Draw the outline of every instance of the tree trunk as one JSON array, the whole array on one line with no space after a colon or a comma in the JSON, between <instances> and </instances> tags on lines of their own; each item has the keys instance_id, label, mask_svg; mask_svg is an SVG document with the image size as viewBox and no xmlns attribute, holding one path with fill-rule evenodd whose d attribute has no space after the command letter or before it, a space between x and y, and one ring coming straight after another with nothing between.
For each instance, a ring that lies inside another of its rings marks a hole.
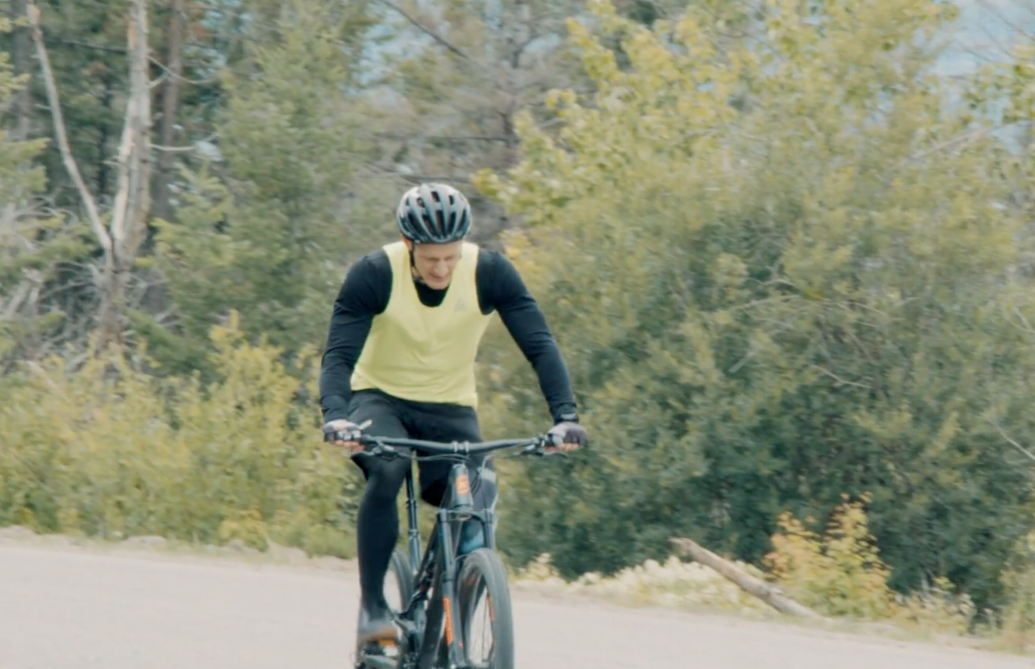
<instances>
[{"instance_id":1,"label":"tree trunk","mask_svg":"<svg viewBox=\"0 0 1035 669\"><path fill-rule=\"evenodd\" d=\"M102 349L112 344L119 345L123 342L122 334L124 329L123 313L125 302L126 284L119 279L121 275L117 272L111 255L107 254L97 283L101 299L100 307L97 315L98 347Z\"/></svg>"},{"instance_id":2,"label":"tree trunk","mask_svg":"<svg viewBox=\"0 0 1035 669\"><path fill-rule=\"evenodd\" d=\"M97 196L103 200L109 192L109 139L112 133L112 126L103 118L99 124L99 131L96 141L96 149L97 153L95 187ZM106 112L110 110L113 106L116 81L112 73L107 73L102 76L103 92L101 96L101 101Z\"/></svg>"},{"instance_id":3,"label":"tree trunk","mask_svg":"<svg viewBox=\"0 0 1035 669\"><path fill-rule=\"evenodd\" d=\"M150 139L151 123L148 30L145 0L130 0L127 22L127 37L130 68L130 86L122 137L118 152L118 183L109 225L104 227L94 198L83 180L68 142L56 84L40 28L40 13L33 0L26 0L26 8L38 56L43 72L57 140L63 161L81 197L89 222L103 252L102 265L95 280L102 300L98 316L99 346L122 345L126 299L130 276L146 229L146 219L150 210Z\"/></svg>"},{"instance_id":4,"label":"tree trunk","mask_svg":"<svg viewBox=\"0 0 1035 669\"><path fill-rule=\"evenodd\" d=\"M183 63L182 59L184 18L184 0L171 0L172 4L168 29L167 73L162 95L162 120L158 142L161 147L173 147L175 139L175 126L179 108ZM172 214L169 191L175 154L168 150L159 150L154 185L154 215L164 220L171 220Z\"/></svg>"},{"instance_id":5,"label":"tree trunk","mask_svg":"<svg viewBox=\"0 0 1035 669\"><path fill-rule=\"evenodd\" d=\"M130 67L130 87L122 138L118 153L118 188L114 201L110 228L113 254L110 266L106 265L103 286L101 329L101 344L122 344L127 290L139 248L146 235L147 218L150 211L151 166L151 103L150 80L148 74L150 54L148 40L148 26L145 0L131 0L127 25L127 37Z\"/></svg>"},{"instance_id":6,"label":"tree trunk","mask_svg":"<svg viewBox=\"0 0 1035 669\"><path fill-rule=\"evenodd\" d=\"M783 595L778 589L754 577L691 540L686 538L672 538L671 542L680 553L712 569L732 582L748 593L762 600L780 612L815 619L824 619L821 615Z\"/></svg>"},{"instance_id":7,"label":"tree trunk","mask_svg":"<svg viewBox=\"0 0 1035 669\"><path fill-rule=\"evenodd\" d=\"M24 140L30 137L33 106L32 102L31 87L27 85L17 92L14 104L16 121L12 135L14 140ZM13 29L13 62L14 70L17 75L27 74L30 70L32 46L29 26L17 25ZM26 0L12 0L12 18L17 18L25 16L26 10Z\"/></svg>"}]
</instances>

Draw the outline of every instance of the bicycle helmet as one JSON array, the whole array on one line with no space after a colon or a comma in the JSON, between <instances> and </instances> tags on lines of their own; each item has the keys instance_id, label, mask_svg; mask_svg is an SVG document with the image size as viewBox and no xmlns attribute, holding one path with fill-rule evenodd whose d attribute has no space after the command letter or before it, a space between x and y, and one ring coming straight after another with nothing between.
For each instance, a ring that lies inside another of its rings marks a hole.
<instances>
[{"instance_id":1,"label":"bicycle helmet","mask_svg":"<svg viewBox=\"0 0 1035 669\"><path fill-rule=\"evenodd\" d=\"M413 187L402 196L397 212L397 221L401 234L415 243L442 244L460 241L469 233L471 226L471 216L469 203L459 191L447 185L432 183Z\"/></svg>"}]
</instances>

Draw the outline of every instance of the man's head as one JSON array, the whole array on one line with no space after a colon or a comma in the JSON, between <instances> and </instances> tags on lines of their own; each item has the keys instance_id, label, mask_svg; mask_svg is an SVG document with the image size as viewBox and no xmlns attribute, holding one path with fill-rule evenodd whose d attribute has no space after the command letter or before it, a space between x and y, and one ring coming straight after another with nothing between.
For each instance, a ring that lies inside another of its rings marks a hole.
<instances>
[{"instance_id":1,"label":"man's head","mask_svg":"<svg viewBox=\"0 0 1035 669\"><path fill-rule=\"evenodd\" d=\"M430 287L442 290L450 284L453 270L460 258L463 240L471 229L471 216L469 203L461 193L448 185L432 183L418 185L406 192L402 197L397 210L397 220L400 231L410 250L416 274Z\"/></svg>"},{"instance_id":2,"label":"man's head","mask_svg":"<svg viewBox=\"0 0 1035 669\"><path fill-rule=\"evenodd\" d=\"M410 249L414 271L418 278L430 288L440 290L447 288L451 282L453 272L461 257L463 242L459 241L442 244L415 244L404 236L404 241Z\"/></svg>"}]
</instances>

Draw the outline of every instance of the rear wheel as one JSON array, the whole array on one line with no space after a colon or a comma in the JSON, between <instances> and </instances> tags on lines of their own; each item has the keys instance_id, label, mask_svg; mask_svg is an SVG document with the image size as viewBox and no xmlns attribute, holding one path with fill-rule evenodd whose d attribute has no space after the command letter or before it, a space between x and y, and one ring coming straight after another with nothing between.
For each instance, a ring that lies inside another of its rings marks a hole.
<instances>
[{"instance_id":1,"label":"rear wheel","mask_svg":"<svg viewBox=\"0 0 1035 669\"><path fill-rule=\"evenodd\" d=\"M514 634L510 595L504 566L497 553L491 549L480 548L465 556L458 581L459 622L465 657L469 666L481 669L514 669Z\"/></svg>"},{"instance_id":2,"label":"rear wheel","mask_svg":"<svg viewBox=\"0 0 1035 669\"><path fill-rule=\"evenodd\" d=\"M399 548L395 548L391 557L388 574L386 574L384 589L385 598L392 611L397 614L405 610L413 594L413 578L410 561L406 552Z\"/></svg>"}]
</instances>

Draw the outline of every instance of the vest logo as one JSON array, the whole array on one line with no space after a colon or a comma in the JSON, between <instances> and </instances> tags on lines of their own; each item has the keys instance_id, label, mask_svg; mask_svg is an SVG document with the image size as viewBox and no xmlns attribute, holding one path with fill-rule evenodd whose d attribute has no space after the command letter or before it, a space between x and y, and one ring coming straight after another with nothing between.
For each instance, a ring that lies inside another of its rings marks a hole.
<instances>
[{"instance_id":1,"label":"vest logo","mask_svg":"<svg viewBox=\"0 0 1035 669\"><path fill-rule=\"evenodd\" d=\"M463 299L459 298L453 310L457 312L462 311L466 310L466 305Z\"/></svg>"}]
</instances>

